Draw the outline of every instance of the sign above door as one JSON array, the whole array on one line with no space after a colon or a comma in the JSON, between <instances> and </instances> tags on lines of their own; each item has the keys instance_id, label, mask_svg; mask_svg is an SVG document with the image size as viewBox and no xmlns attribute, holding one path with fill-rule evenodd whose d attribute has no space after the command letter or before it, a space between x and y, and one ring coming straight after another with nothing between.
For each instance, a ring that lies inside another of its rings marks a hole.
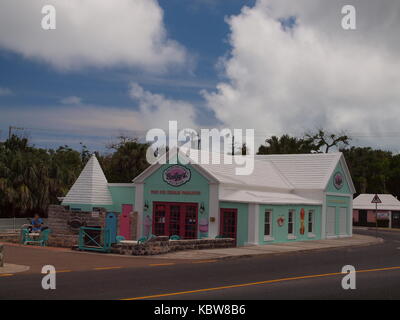
<instances>
[{"instance_id":1,"label":"sign above door","mask_svg":"<svg viewBox=\"0 0 400 320\"><path fill-rule=\"evenodd\" d=\"M163 173L163 180L170 185L177 187L182 185L190 181L191 177L191 171L187 168L183 166L179 165L175 165L168 167Z\"/></svg>"}]
</instances>

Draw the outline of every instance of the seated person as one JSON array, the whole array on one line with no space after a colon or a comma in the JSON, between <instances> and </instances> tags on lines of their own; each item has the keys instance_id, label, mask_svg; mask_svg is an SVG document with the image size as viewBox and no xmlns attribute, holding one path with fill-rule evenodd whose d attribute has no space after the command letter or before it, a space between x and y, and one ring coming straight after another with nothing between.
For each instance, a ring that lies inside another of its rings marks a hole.
<instances>
[{"instance_id":1,"label":"seated person","mask_svg":"<svg viewBox=\"0 0 400 320\"><path fill-rule=\"evenodd\" d=\"M43 224L43 219L37 214L35 214L34 217L31 222L32 228L32 232L40 232L42 228Z\"/></svg>"}]
</instances>

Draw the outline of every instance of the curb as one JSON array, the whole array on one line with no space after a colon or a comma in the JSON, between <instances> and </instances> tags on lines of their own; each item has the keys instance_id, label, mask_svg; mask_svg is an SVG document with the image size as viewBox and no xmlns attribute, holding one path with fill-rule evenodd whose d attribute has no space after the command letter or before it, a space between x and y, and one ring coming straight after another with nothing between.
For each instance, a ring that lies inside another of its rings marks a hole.
<instances>
[{"instance_id":1,"label":"curb","mask_svg":"<svg viewBox=\"0 0 400 320\"><path fill-rule=\"evenodd\" d=\"M259 257L272 256L287 254L300 253L314 252L319 251L324 251L332 249L346 248L350 248L363 247L381 244L385 242L383 238L374 238L374 241L369 241L364 243L358 244L343 245L321 248L312 248L296 250L283 252L263 253L257 254L255 253L239 255L231 255L219 257L213 257L212 260L229 260L245 258ZM192 259L180 259L183 260L200 260L204 258Z\"/></svg>"}]
</instances>

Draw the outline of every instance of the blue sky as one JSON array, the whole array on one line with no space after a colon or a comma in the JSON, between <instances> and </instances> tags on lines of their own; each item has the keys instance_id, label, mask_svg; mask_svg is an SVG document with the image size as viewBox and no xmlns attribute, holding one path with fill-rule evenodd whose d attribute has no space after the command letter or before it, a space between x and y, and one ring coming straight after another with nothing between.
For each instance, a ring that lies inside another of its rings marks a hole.
<instances>
[{"instance_id":1,"label":"blue sky","mask_svg":"<svg viewBox=\"0 0 400 320\"><path fill-rule=\"evenodd\" d=\"M229 51L228 39L229 27L225 21L225 17L239 13L243 5L253 6L254 0L207 1L197 0L192 1L172 0L160 0L159 3L164 11L164 22L169 37L184 45L191 57L190 69L171 71L165 74L152 74L136 68L87 68L83 70L68 72L59 71L46 63L25 58L21 55L6 49L0 49L0 87L11 89L12 94L2 96L0 100L0 110L6 106L29 112L35 107L54 106L58 108L68 108L59 101L67 97L74 96L81 98L83 102L88 104L130 108L135 107L135 103L127 94L129 80L140 84L145 89L162 94L170 98L188 101L196 105L199 111L199 121L210 126L217 122L212 112L201 107L204 103L198 91L205 89L214 89L219 79L219 72L217 67L218 59ZM56 141L46 143L45 137L49 135L53 136L57 133L45 123L39 126L32 125L28 122L16 120L12 123L0 123L3 140L8 132L8 125L15 125L30 128L25 131L35 144L50 147L58 145ZM70 133L67 128L61 128L56 136L68 136ZM83 142L90 145L94 137L89 136L89 140L82 137ZM77 140L72 144L77 146Z\"/></svg>"},{"instance_id":2,"label":"blue sky","mask_svg":"<svg viewBox=\"0 0 400 320\"><path fill-rule=\"evenodd\" d=\"M329 132L345 132L353 137L352 144L400 151L398 121L400 117L400 45L397 37L400 27L400 2L396 0L353 0L357 18L357 29L349 31L342 28L342 7L348 3L344 0L321 1L313 0L119 0L118 5L108 0L2 0L0 6L0 139L6 139L9 125L28 128L20 133L30 136L32 143L44 147L55 147L66 144L78 148L81 141L92 150L102 150L120 134L143 138L150 128L166 128L169 120L177 120L180 127L201 128L206 127L256 129L256 145L271 135L289 134L299 136L322 127ZM44 32L40 26L42 5L51 3L57 8L57 30Z\"/></svg>"}]
</instances>

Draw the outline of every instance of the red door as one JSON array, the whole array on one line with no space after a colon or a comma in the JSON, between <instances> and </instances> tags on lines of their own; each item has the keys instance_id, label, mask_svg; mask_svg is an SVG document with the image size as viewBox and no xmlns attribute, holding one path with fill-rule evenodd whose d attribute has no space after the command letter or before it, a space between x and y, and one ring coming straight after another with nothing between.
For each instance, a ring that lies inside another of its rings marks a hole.
<instances>
[{"instance_id":1,"label":"red door","mask_svg":"<svg viewBox=\"0 0 400 320\"><path fill-rule=\"evenodd\" d=\"M237 239L237 209L231 209L221 208L220 211L220 235L224 237L232 238Z\"/></svg>"},{"instance_id":2,"label":"red door","mask_svg":"<svg viewBox=\"0 0 400 320\"><path fill-rule=\"evenodd\" d=\"M197 239L197 228L198 224L197 220L198 210L198 205L195 203L183 203L161 202L156 202L153 206L153 233L158 236L168 236L177 235L184 239Z\"/></svg>"},{"instance_id":3,"label":"red door","mask_svg":"<svg viewBox=\"0 0 400 320\"><path fill-rule=\"evenodd\" d=\"M121 235L126 239L131 239L131 222L130 215L133 211L133 206L129 204L123 204L122 207L122 213L120 217L119 225L120 225L119 235Z\"/></svg>"}]
</instances>

